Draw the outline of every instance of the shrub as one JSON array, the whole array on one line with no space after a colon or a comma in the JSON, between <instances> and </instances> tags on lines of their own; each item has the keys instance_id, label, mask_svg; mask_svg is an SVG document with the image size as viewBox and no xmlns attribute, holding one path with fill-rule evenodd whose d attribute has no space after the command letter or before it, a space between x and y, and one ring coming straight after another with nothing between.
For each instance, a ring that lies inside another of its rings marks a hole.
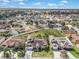
<instances>
[{"instance_id":1,"label":"shrub","mask_svg":"<svg viewBox=\"0 0 79 59\"><path fill-rule=\"evenodd\" d=\"M24 51L18 51L17 54L18 57L24 57L25 53Z\"/></svg>"}]
</instances>

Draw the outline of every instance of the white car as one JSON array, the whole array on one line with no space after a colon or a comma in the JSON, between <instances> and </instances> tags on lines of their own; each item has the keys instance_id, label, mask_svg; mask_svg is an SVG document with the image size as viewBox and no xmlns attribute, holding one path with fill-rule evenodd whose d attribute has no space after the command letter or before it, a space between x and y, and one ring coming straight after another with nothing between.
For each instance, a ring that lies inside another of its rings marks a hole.
<instances>
[{"instance_id":1,"label":"white car","mask_svg":"<svg viewBox=\"0 0 79 59\"><path fill-rule=\"evenodd\" d=\"M58 50L58 46L59 48L58 44L54 43L53 42L52 47L54 50Z\"/></svg>"}]
</instances>

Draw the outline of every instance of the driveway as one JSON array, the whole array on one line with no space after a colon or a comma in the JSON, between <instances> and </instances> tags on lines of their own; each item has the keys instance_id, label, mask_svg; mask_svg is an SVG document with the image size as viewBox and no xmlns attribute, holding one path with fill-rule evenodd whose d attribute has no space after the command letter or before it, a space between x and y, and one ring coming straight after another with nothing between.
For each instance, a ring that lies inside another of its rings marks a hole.
<instances>
[{"instance_id":1,"label":"driveway","mask_svg":"<svg viewBox=\"0 0 79 59\"><path fill-rule=\"evenodd\" d=\"M52 59L62 59L60 55L60 52L58 51L54 51L54 58ZM67 53L69 57L68 59L78 59L76 58L69 52Z\"/></svg>"},{"instance_id":2,"label":"driveway","mask_svg":"<svg viewBox=\"0 0 79 59\"><path fill-rule=\"evenodd\" d=\"M25 55L24 59L32 59L32 51L27 51L25 54Z\"/></svg>"},{"instance_id":3,"label":"driveway","mask_svg":"<svg viewBox=\"0 0 79 59\"><path fill-rule=\"evenodd\" d=\"M54 55L54 58L52 59L62 59L60 56L60 52L58 51L53 51Z\"/></svg>"},{"instance_id":4,"label":"driveway","mask_svg":"<svg viewBox=\"0 0 79 59\"><path fill-rule=\"evenodd\" d=\"M26 47L25 50L26 50L24 59L32 59L32 54L33 50L32 52L33 48L34 47Z\"/></svg>"},{"instance_id":5,"label":"driveway","mask_svg":"<svg viewBox=\"0 0 79 59\"><path fill-rule=\"evenodd\" d=\"M0 52L0 58L2 58L3 52L4 51Z\"/></svg>"}]
</instances>

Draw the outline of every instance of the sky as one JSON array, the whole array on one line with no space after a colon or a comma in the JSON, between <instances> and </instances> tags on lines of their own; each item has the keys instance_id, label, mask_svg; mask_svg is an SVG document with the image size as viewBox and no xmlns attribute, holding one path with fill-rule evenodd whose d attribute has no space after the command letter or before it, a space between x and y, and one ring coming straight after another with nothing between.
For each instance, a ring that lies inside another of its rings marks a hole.
<instances>
[{"instance_id":1,"label":"sky","mask_svg":"<svg viewBox=\"0 0 79 59\"><path fill-rule=\"evenodd\" d=\"M0 8L68 8L77 9L78 8L79 10L79 0L0 0Z\"/></svg>"}]
</instances>

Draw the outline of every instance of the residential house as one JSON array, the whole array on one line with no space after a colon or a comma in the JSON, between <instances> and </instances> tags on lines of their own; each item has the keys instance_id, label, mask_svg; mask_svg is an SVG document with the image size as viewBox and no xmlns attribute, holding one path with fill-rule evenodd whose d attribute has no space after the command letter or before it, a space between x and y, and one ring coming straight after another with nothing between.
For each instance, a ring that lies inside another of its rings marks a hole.
<instances>
[{"instance_id":1,"label":"residential house","mask_svg":"<svg viewBox=\"0 0 79 59\"><path fill-rule=\"evenodd\" d=\"M19 39L10 37L10 38L7 39L1 44L7 47L11 47L15 45L17 45L17 43L25 42L21 39Z\"/></svg>"},{"instance_id":2,"label":"residential house","mask_svg":"<svg viewBox=\"0 0 79 59\"><path fill-rule=\"evenodd\" d=\"M0 44L1 44L6 40L5 37L0 37Z\"/></svg>"},{"instance_id":3,"label":"residential house","mask_svg":"<svg viewBox=\"0 0 79 59\"><path fill-rule=\"evenodd\" d=\"M55 50L61 50L62 49L71 50L73 46L72 45L65 37L52 37L50 38L49 38L51 46L52 49Z\"/></svg>"},{"instance_id":4,"label":"residential house","mask_svg":"<svg viewBox=\"0 0 79 59\"><path fill-rule=\"evenodd\" d=\"M46 48L48 45L46 40L44 39L40 39L36 38L34 39L30 39L26 42L28 42L27 45L31 45L35 51L41 50Z\"/></svg>"}]
</instances>

